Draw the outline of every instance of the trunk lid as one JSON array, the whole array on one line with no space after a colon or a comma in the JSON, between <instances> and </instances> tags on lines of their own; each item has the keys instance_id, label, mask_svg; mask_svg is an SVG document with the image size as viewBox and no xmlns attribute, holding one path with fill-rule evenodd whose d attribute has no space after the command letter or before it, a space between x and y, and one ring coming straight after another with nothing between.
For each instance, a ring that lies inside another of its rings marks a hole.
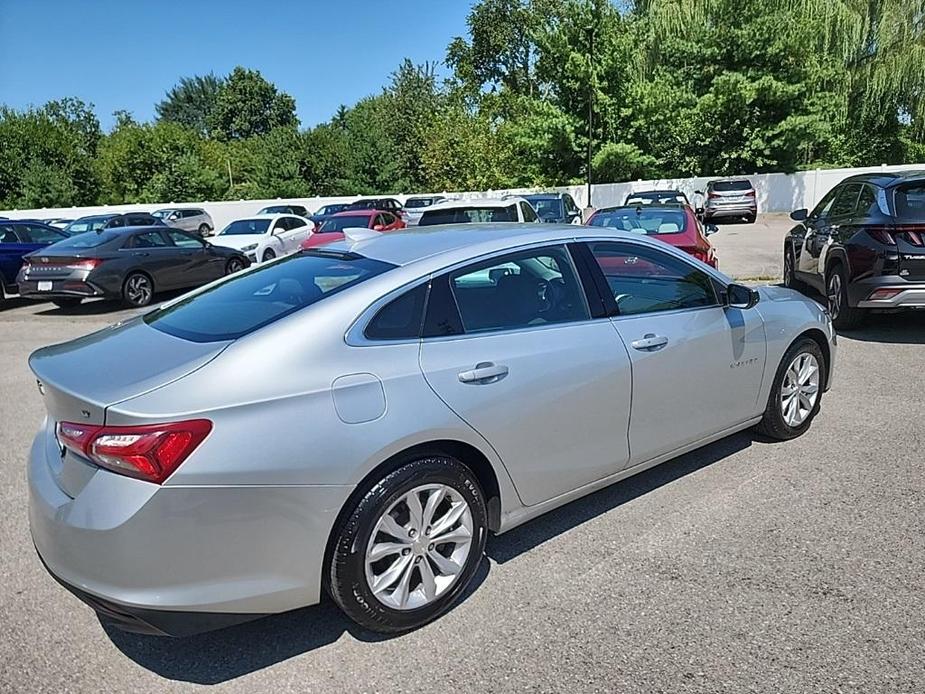
<instances>
[{"instance_id":1,"label":"trunk lid","mask_svg":"<svg viewBox=\"0 0 925 694\"><path fill-rule=\"evenodd\" d=\"M896 186L893 199L895 211L893 233L899 258L899 275L905 280L918 282L925 281L925 181L914 181Z\"/></svg>"},{"instance_id":2,"label":"trunk lid","mask_svg":"<svg viewBox=\"0 0 925 694\"><path fill-rule=\"evenodd\" d=\"M55 439L56 426L61 422L70 422L102 425L106 423L106 411L109 406L166 385L202 367L220 353L229 342L196 343L169 335L146 325L140 317L125 323L112 326L73 341L43 348L30 355L29 364L37 379L48 415L46 435L46 458L59 487L73 499L99 468L70 450L63 451Z\"/></svg>"}]
</instances>

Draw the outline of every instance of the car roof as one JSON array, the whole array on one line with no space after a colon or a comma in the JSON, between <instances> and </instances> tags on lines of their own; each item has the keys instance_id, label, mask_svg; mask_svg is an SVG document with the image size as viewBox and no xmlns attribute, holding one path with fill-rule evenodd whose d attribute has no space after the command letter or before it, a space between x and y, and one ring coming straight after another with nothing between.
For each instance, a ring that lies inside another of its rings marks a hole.
<instances>
[{"instance_id":1,"label":"car roof","mask_svg":"<svg viewBox=\"0 0 925 694\"><path fill-rule=\"evenodd\" d=\"M683 191L676 189L646 189L648 190L635 191L627 195L631 197L638 195L661 194L683 194Z\"/></svg>"},{"instance_id":2,"label":"car roof","mask_svg":"<svg viewBox=\"0 0 925 694\"><path fill-rule=\"evenodd\" d=\"M726 177L709 180L707 185L711 185L716 183L725 182L741 182L743 181L753 185L748 177Z\"/></svg>"},{"instance_id":3,"label":"car roof","mask_svg":"<svg viewBox=\"0 0 925 694\"><path fill-rule=\"evenodd\" d=\"M876 172L857 174L846 178L839 183L852 182L867 182L882 187L890 187L911 181L913 181L925 179L925 170L915 169L895 172Z\"/></svg>"},{"instance_id":4,"label":"car roof","mask_svg":"<svg viewBox=\"0 0 925 694\"><path fill-rule=\"evenodd\" d=\"M522 197L527 200L554 199L559 199L565 194L561 193L535 193L533 194L526 194L522 196L511 196L514 197Z\"/></svg>"},{"instance_id":5,"label":"car roof","mask_svg":"<svg viewBox=\"0 0 925 694\"><path fill-rule=\"evenodd\" d=\"M624 209L631 210L637 210L646 211L651 210L674 209L682 211L686 209L685 205L676 201L654 205L639 205L631 204L610 206L608 207L600 208L595 212L606 212Z\"/></svg>"},{"instance_id":6,"label":"car roof","mask_svg":"<svg viewBox=\"0 0 925 694\"><path fill-rule=\"evenodd\" d=\"M444 210L458 208L479 207L488 208L497 208L508 207L514 202L523 200L525 199L517 195L505 198L482 198L451 200L442 201L427 208L426 212Z\"/></svg>"},{"instance_id":7,"label":"car roof","mask_svg":"<svg viewBox=\"0 0 925 694\"><path fill-rule=\"evenodd\" d=\"M604 233L609 236L638 240L638 235L597 227L579 227L568 224L506 223L474 223L413 227L376 235L358 242L343 240L324 245L324 251L353 252L366 257L400 266L439 256L461 255L460 260L474 259L481 255L534 242L560 243L569 241L580 235L583 229L590 237Z\"/></svg>"},{"instance_id":8,"label":"car roof","mask_svg":"<svg viewBox=\"0 0 925 694\"><path fill-rule=\"evenodd\" d=\"M388 211L371 208L359 208L361 209L349 210L345 210L331 215L332 218L341 217L348 217L365 216L370 217L376 214L388 212Z\"/></svg>"}]
</instances>

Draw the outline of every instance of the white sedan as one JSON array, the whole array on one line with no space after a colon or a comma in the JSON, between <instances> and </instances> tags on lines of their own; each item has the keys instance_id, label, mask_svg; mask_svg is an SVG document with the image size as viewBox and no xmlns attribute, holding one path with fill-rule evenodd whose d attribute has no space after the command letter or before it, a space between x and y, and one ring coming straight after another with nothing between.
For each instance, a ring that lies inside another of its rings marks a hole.
<instances>
[{"instance_id":1,"label":"white sedan","mask_svg":"<svg viewBox=\"0 0 925 694\"><path fill-rule=\"evenodd\" d=\"M294 215L276 214L259 214L250 217L233 221L211 240L212 244L237 249L246 254L251 262L266 262L275 258L290 254L298 251L302 242L312 234L313 225L308 219Z\"/></svg>"}]
</instances>

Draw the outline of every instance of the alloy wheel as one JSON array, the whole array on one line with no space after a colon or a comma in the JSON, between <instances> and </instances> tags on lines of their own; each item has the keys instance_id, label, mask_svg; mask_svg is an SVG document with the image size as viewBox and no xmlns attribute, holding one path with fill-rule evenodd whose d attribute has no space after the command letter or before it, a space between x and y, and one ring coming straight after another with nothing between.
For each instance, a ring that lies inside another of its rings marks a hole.
<instances>
[{"instance_id":1,"label":"alloy wheel","mask_svg":"<svg viewBox=\"0 0 925 694\"><path fill-rule=\"evenodd\" d=\"M395 610L411 610L429 605L451 589L466 566L473 541L473 516L468 503L458 491L444 484L420 485L404 494L385 511L375 525L366 549L365 571L368 588L382 604Z\"/></svg>"},{"instance_id":2,"label":"alloy wheel","mask_svg":"<svg viewBox=\"0 0 925 694\"><path fill-rule=\"evenodd\" d=\"M795 357L786 371L781 387L780 397L781 411L786 424L794 429L804 423L811 414L816 404L819 394L820 371L818 362L815 356L807 352L802 352Z\"/></svg>"},{"instance_id":3,"label":"alloy wheel","mask_svg":"<svg viewBox=\"0 0 925 694\"><path fill-rule=\"evenodd\" d=\"M233 259L229 261L227 268L227 274L233 274L238 272L243 269L243 263L237 259Z\"/></svg>"},{"instance_id":4,"label":"alloy wheel","mask_svg":"<svg viewBox=\"0 0 925 694\"><path fill-rule=\"evenodd\" d=\"M150 280L145 275L137 274L130 277L126 283L126 295L130 302L137 306L143 306L150 302L153 292Z\"/></svg>"},{"instance_id":5,"label":"alloy wheel","mask_svg":"<svg viewBox=\"0 0 925 694\"><path fill-rule=\"evenodd\" d=\"M837 318L841 310L842 298L842 283L840 274L834 271L829 278L827 295L829 311L833 319Z\"/></svg>"}]
</instances>

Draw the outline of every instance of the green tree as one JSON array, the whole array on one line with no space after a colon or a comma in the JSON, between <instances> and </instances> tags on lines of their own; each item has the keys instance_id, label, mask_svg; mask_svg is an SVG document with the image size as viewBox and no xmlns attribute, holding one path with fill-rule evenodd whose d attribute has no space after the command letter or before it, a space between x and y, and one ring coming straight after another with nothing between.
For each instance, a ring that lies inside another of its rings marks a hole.
<instances>
[{"instance_id":1,"label":"green tree","mask_svg":"<svg viewBox=\"0 0 925 694\"><path fill-rule=\"evenodd\" d=\"M225 81L211 73L203 76L183 77L166 93L165 98L154 106L158 120L176 123L187 127L204 136L209 136L209 120L217 102Z\"/></svg>"},{"instance_id":2,"label":"green tree","mask_svg":"<svg viewBox=\"0 0 925 694\"><path fill-rule=\"evenodd\" d=\"M239 67L235 68L222 85L208 119L208 127L212 136L221 140L242 139L265 134L278 127L296 127L298 123L295 112L295 100L289 95L280 91L257 71Z\"/></svg>"}]
</instances>

